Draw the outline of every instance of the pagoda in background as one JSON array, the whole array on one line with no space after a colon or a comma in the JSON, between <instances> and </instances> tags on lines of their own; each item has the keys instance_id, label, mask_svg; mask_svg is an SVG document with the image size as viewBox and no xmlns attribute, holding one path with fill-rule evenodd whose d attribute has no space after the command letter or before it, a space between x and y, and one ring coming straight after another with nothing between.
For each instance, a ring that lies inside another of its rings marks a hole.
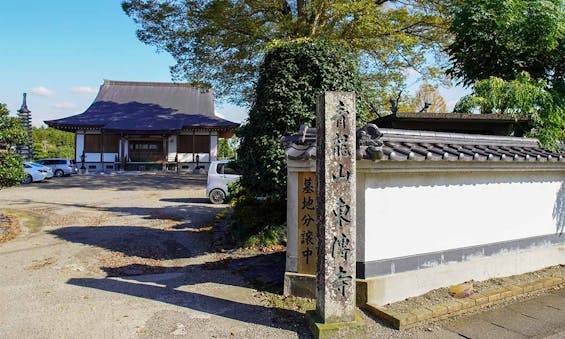
<instances>
[{"instance_id":1,"label":"pagoda in background","mask_svg":"<svg viewBox=\"0 0 565 339\"><path fill-rule=\"evenodd\" d=\"M16 146L17 151L27 162L33 158L33 145L32 124L31 111L28 109L26 99L27 94L23 92L23 100L21 108L17 111L23 127L26 132L28 136L28 140L26 144Z\"/></svg>"}]
</instances>

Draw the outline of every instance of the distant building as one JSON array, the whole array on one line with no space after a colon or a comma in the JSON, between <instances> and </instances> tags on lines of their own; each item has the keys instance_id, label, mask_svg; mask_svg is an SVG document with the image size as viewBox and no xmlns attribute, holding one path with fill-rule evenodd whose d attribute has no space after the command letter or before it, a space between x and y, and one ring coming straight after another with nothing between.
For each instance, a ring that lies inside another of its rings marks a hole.
<instances>
[{"instance_id":1,"label":"distant building","mask_svg":"<svg viewBox=\"0 0 565 339\"><path fill-rule=\"evenodd\" d=\"M402 113L398 112L389 115L383 116L370 122L375 124L380 128L389 128L411 130L422 130L440 132L477 134L505 136L522 136L531 129L531 121L529 117L516 117L506 114L471 114L449 113Z\"/></svg>"},{"instance_id":2,"label":"distant building","mask_svg":"<svg viewBox=\"0 0 565 339\"><path fill-rule=\"evenodd\" d=\"M32 123L31 112L27 106L27 99L26 101L27 94L23 92L23 100L21 108L16 112L18 112L18 116L21 121L22 126L26 132L28 137L28 142L22 145L18 145L16 148L17 152L26 160L30 160L34 157L33 150L33 144Z\"/></svg>"},{"instance_id":3,"label":"distant building","mask_svg":"<svg viewBox=\"0 0 565 339\"><path fill-rule=\"evenodd\" d=\"M207 168L210 162L217 159L218 138L230 138L239 124L223 119L215 115L213 89L199 88L183 83L131 82L105 80L94 102L84 113L60 119L44 122L50 127L75 133L75 159L79 165L84 151L86 169L99 171L112 170L174 170L187 171L194 170L197 165Z\"/></svg>"}]
</instances>

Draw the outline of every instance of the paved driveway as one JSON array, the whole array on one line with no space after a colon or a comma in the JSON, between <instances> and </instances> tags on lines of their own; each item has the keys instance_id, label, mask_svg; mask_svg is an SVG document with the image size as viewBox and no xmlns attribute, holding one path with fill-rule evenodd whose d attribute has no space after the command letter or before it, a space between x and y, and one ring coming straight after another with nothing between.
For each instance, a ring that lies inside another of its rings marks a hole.
<instances>
[{"instance_id":1,"label":"paved driveway","mask_svg":"<svg viewBox=\"0 0 565 339\"><path fill-rule=\"evenodd\" d=\"M239 276L221 268L208 269L208 263L217 260L217 255L208 251L214 232L215 215L225 207L210 204L204 199L206 178L190 176L145 175L141 176L77 176L69 178L55 178L48 182L0 190L0 210L25 211L30 213L24 233L14 240L0 246L0 338L127 338L148 337L227 338L232 336L247 338L297 338L305 329L302 323L279 321L280 312L261 306L255 291ZM286 319L301 318L298 314L287 314Z\"/></svg>"}]
</instances>

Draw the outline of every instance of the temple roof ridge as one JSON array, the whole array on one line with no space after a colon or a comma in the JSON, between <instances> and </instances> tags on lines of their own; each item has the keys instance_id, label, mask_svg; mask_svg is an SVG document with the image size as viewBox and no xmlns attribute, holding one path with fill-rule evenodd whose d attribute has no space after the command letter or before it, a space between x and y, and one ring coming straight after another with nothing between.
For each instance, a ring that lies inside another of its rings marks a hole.
<instances>
[{"instance_id":1,"label":"temple roof ridge","mask_svg":"<svg viewBox=\"0 0 565 339\"><path fill-rule=\"evenodd\" d=\"M137 81L132 81L114 80L104 79L103 85L126 86L138 86L161 87L179 87L192 88L199 89L207 91L213 91L213 88L206 88L198 86L195 86L189 83L183 82L159 82Z\"/></svg>"}]
</instances>

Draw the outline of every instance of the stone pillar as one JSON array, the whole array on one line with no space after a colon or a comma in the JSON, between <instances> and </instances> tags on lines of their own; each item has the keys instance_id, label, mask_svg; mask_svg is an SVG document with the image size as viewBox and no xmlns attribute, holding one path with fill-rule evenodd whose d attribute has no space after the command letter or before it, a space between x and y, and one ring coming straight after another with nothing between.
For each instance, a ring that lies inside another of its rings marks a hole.
<instances>
[{"instance_id":1,"label":"stone pillar","mask_svg":"<svg viewBox=\"0 0 565 339\"><path fill-rule=\"evenodd\" d=\"M355 93L327 92L317 98L317 151L316 160L317 182L317 208L318 252L316 271L316 307L313 331L318 338L334 335L343 328L350 329L359 325L356 316L356 251L355 247L356 235L356 193L355 168L356 164L355 111Z\"/></svg>"}]
</instances>

